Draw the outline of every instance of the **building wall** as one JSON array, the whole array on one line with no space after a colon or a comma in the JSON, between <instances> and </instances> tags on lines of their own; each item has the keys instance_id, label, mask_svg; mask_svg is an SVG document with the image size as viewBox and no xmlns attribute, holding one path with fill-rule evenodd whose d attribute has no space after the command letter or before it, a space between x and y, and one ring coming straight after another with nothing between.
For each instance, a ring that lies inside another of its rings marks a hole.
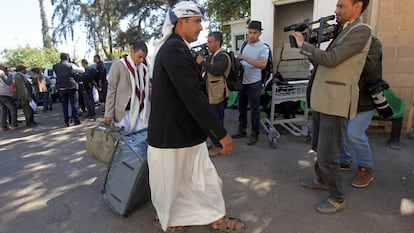
<instances>
[{"instance_id":1,"label":"building wall","mask_svg":"<svg viewBox=\"0 0 414 233\"><path fill-rule=\"evenodd\" d=\"M274 5L271 0L252 0L251 3L251 19L253 20L257 20L262 22L262 28L264 29L260 38L262 42L268 43L271 48L273 47L274 21Z\"/></svg>"},{"instance_id":2,"label":"building wall","mask_svg":"<svg viewBox=\"0 0 414 233\"><path fill-rule=\"evenodd\" d=\"M414 10L414 0L373 0L378 3L378 9L373 9L378 11L377 24L375 30L383 45L383 78L388 81L393 90L401 97L407 101L404 117L404 127L408 133L412 131L414 92L414 15L412 11Z\"/></svg>"},{"instance_id":3,"label":"building wall","mask_svg":"<svg viewBox=\"0 0 414 233\"><path fill-rule=\"evenodd\" d=\"M237 53L239 50L243 41L247 40L246 34L247 32L247 23L248 19L246 18L247 19L243 19L235 21L228 22L225 24L230 25L231 29L231 38L232 36L231 43L231 50L237 54Z\"/></svg>"}]
</instances>

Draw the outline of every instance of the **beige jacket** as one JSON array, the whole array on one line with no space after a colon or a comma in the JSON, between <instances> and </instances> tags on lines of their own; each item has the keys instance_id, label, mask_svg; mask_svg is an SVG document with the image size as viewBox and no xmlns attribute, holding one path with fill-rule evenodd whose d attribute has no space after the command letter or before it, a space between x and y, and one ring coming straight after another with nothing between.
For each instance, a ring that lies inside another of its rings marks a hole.
<instances>
[{"instance_id":1,"label":"beige jacket","mask_svg":"<svg viewBox=\"0 0 414 233\"><path fill-rule=\"evenodd\" d=\"M228 56L225 52L220 50L217 54L214 55L209 63L203 61L202 65L207 73L206 84L207 91L210 104L218 104L225 100L229 95L230 92L227 86L226 82L226 78L230 72L231 64L230 58Z\"/></svg>"},{"instance_id":2,"label":"beige jacket","mask_svg":"<svg viewBox=\"0 0 414 233\"><path fill-rule=\"evenodd\" d=\"M302 47L301 52L312 60L318 65L315 76L310 85L310 107L315 111L330 115L338 116L351 119L356 115L357 111L359 91L358 84L370 45L371 29L368 25L362 23L362 19L357 19L341 32L332 44L328 51L323 51L305 42Z\"/></svg>"}]
</instances>

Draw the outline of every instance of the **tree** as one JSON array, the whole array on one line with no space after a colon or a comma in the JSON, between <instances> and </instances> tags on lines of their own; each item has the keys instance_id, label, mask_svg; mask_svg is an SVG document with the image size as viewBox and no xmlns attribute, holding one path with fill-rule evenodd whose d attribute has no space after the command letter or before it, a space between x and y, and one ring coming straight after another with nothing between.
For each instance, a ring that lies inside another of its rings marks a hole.
<instances>
[{"instance_id":1,"label":"tree","mask_svg":"<svg viewBox=\"0 0 414 233\"><path fill-rule=\"evenodd\" d=\"M145 0L141 1L137 0L134 1L126 0L119 1L121 15L128 15L127 19L128 25L127 30L119 32L115 41L114 42L119 46L127 45L130 41L138 38L144 40L148 40L154 38L159 38L161 34L160 30L164 21L163 16L170 6L178 2L177 0L171 1L172 0L167 1L163 0L164 1Z\"/></svg>"},{"instance_id":2,"label":"tree","mask_svg":"<svg viewBox=\"0 0 414 233\"><path fill-rule=\"evenodd\" d=\"M24 47L20 47L16 49L7 49L3 50L2 55L5 59L5 63L11 66L15 66L21 64L25 65L25 66L34 68L35 67L42 68L51 67L55 63L60 60L58 51L52 48L32 48L28 46Z\"/></svg>"},{"instance_id":3,"label":"tree","mask_svg":"<svg viewBox=\"0 0 414 233\"><path fill-rule=\"evenodd\" d=\"M49 33L49 29L48 22L45 11L44 7L43 0L39 0L40 15L41 17L42 27L43 45L44 48L52 48L52 42L51 37Z\"/></svg>"},{"instance_id":4,"label":"tree","mask_svg":"<svg viewBox=\"0 0 414 233\"><path fill-rule=\"evenodd\" d=\"M207 11L207 16L210 20L210 28L213 30L218 30L222 32L225 39L225 43L230 47L230 37L231 39L230 30L230 26L225 24L225 22L241 19L245 18L250 16L250 9L251 0L228 0L224 1L220 0L207 0L205 4Z\"/></svg>"},{"instance_id":5,"label":"tree","mask_svg":"<svg viewBox=\"0 0 414 233\"><path fill-rule=\"evenodd\" d=\"M106 58L112 60L115 54L119 54L119 50L123 50L131 39L140 39L147 40L150 38L155 38L160 37L163 20L159 16L167 10L167 6L179 2L176 0L122 0L118 1L108 0L51 0L52 4L55 8L52 17L52 21L56 19L58 23L53 32L53 39L57 42L70 39L73 40L74 36L75 26L81 24L85 29L88 43L98 55L101 51L105 54ZM128 26L125 31L122 30L121 25L124 21Z\"/></svg>"},{"instance_id":6,"label":"tree","mask_svg":"<svg viewBox=\"0 0 414 233\"><path fill-rule=\"evenodd\" d=\"M95 53L103 52L107 58L111 59L113 54L112 40L112 36L114 32L119 30L119 22L121 17L116 9L117 2L109 0L90 0L81 2L80 0L51 0L52 6L55 7L52 17L52 23L56 19L58 23L54 29L53 34L53 40L57 43L62 42L60 41L74 40L75 34L75 26L82 26L84 27L88 44L95 50Z\"/></svg>"}]
</instances>

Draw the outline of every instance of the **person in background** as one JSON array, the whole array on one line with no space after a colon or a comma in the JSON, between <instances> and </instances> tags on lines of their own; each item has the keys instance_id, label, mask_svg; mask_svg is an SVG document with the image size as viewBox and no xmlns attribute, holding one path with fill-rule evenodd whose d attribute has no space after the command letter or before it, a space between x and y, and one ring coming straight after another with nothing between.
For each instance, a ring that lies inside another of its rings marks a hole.
<instances>
[{"instance_id":1,"label":"person in background","mask_svg":"<svg viewBox=\"0 0 414 233\"><path fill-rule=\"evenodd\" d=\"M32 90L32 86L31 84L25 76L26 72L26 67L23 65L17 65L16 68L15 80L16 90L17 99L18 103L22 106L22 109L24 113L27 127L32 127L38 124L38 123L34 121L34 110L29 104L33 99L34 96Z\"/></svg>"},{"instance_id":2,"label":"person in background","mask_svg":"<svg viewBox=\"0 0 414 233\"><path fill-rule=\"evenodd\" d=\"M196 62L203 67L204 78L206 82L207 92L210 106L224 126L224 113L226 106L226 102L230 92L226 84L226 78L230 71L231 66L229 57L222 48L223 38L222 34L219 32L212 32L208 34L207 46L209 51L212 54L205 60L203 56L199 55L196 58ZM217 141L215 141L213 147L210 149L209 154L211 156L216 156L220 154L221 149L221 144Z\"/></svg>"},{"instance_id":3,"label":"person in background","mask_svg":"<svg viewBox=\"0 0 414 233\"><path fill-rule=\"evenodd\" d=\"M94 57L94 61L96 64L96 68L98 72L98 74L96 82L101 90L100 93L100 102L104 103L106 99L108 82L107 79L106 75L107 73L106 68L104 64L99 55L95 55Z\"/></svg>"},{"instance_id":4,"label":"person in background","mask_svg":"<svg viewBox=\"0 0 414 233\"><path fill-rule=\"evenodd\" d=\"M368 25L362 23L361 15L368 5L369 0L338 0L335 12L337 21L341 26L340 32L328 47L326 52L305 41L301 32L292 32L301 53L309 58L316 66L312 76L309 81L309 97L308 102L319 120L314 122L318 123L319 132L317 150L317 159L314 169L317 178L302 180L301 185L307 188L329 190L329 198L317 205L316 210L321 213L332 214L344 209L346 205L340 170L339 153L341 142L341 133L347 119L353 119L357 113L358 97L358 84L370 45L371 29Z\"/></svg>"},{"instance_id":5,"label":"person in background","mask_svg":"<svg viewBox=\"0 0 414 233\"><path fill-rule=\"evenodd\" d=\"M244 68L244 75L242 83L242 89L238 92L239 104L239 128L237 133L232 136L235 138L239 138L246 137L247 117L247 108L250 107L251 111L251 121L252 127L250 139L246 145L253 145L257 143L260 129L260 95L262 88L262 79L261 70L265 68L268 60L269 53L269 49L265 44L260 41L259 37L261 36L263 28L260 21L253 21L248 24L248 36L249 40L242 52L242 54L238 54L237 58L240 60Z\"/></svg>"},{"instance_id":6,"label":"person in background","mask_svg":"<svg viewBox=\"0 0 414 233\"><path fill-rule=\"evenodd\" d=\"M36 97L37 101L35 102L39 103L40 98L42 101L43 108L43 112L47 112L48 108L48 99L49 91L47 87L47 81L45 77L41 72L39 68L33 68L31 69L32 73L32 81L37 83L35 84L34 84L36 91L37 95Z\"/></svg>"},{"instance_id":7,"label":"person in background","mask_svg":"<svg viewBox=\"0 0 414 233\"><path fill-rule=\"evenodd\" d=\"M380 40L376 37L373 36L367 58L361 76L359 83L359 90L358 111L356 115L353 119L349 120L342 135L342 146L340 152L340 162L341 170L350 170L352 158L348 148L348 142L351 147L354 154L357 167L357 174L352 182L352 186L359 188L367 187L374 179L373 171L374 165L373 159L368 137L366 131L376 111L371 95L367 87L369 83L374 83L382 79L382 46Z\"/></svg>"},{"instance_id":8,"label":"person in background","mask_svg":"<svg viewBox=\"0 0 414 233\"><path fill-rule=\"evenodd\" d=\"M86 59L82 59L81 64L85 71L82 75L82 82L84 89L85 90L80 90L85 92L86 96L85 96L84 100L87 106L88 111L88 115L87 116L91 118L94 118L96 114L95 111L95 105L92 91L94 83L94 78L95 72L92 68L88 66L88 62Z\"/></svg>"},{"instance_id":9,"label":"person in background","mask_svg":"<svg viewBox=\"0 0 414 233\"><path fill-rule=\"evenodd\" d=\"M113 123L118 127L122 128L128 132L135 132L148 126L149 113L151 109L149 100L150 88L149 89L150 80L148 70L144 62L148 53L148 49L144 41L134 41L129 44L130 54L129 56L122 56L118 61L114 61L108 75L108 90L105 103L105 107L104 120L105 124L109 124Z\"/></svg>"},{"instance_id":10,"label":"person in background","mask_svg":"<svg viewBox=\"0 0 414 233\"><path fill-rule=\"evenodd\" d=\"M56 86L59 92L60 99L62 106L65 127L69 127L69 120L70 122L69 113L69 106L71 106L71 116L74 120L74 125L79 125L80 123L77 106L78 90L79 86L75 79L75 72L73 68L74 65L69 62L69 54L65 53L61 53L60 56L61 61L53 66L53 69L56 75Z\"/></svg>"},{"instance_id":11,"label":"person in background","mask_svg":"<svg viewBox=\"0 0 414 233\"><path fill-rule=\"evenodd\" d=\"M4 131L5 130L13 130L18 127L17 116L17 107L14 98L14 94L11 90L10 86L13 82L13 77L9 74L7 65L0 63L0 120L1 126L0 130ZM9 125L7 122L8 114L10 114Z\"/></svg>"},{"instance_id":12,"label":"person in background","mask_svg":"<svg viewBox=\"0 0 414 233\"><path fill-rule=\"evenodd\" d=\"M153 78L152 83L151 110L148 128L148 155L149 177L151 192L151 199L157 213L156 222L160 224L163 230L176 231L184 230L186 226L211 224L212 229L231 231L246 229L246 224L238 219L225 217L225 205L222 193L221 180L208 154L206 143L207 136L220 142L224 154L231 153L234 145L232 139L210 107L202 85L203 81L197 65L190 51L190 43L196 41L202 29L201 21L205 11L202 7L190 1L183 1L176 4L167 12L162 30L163 36L156 46Z\"/></svg>"}]
</instances>

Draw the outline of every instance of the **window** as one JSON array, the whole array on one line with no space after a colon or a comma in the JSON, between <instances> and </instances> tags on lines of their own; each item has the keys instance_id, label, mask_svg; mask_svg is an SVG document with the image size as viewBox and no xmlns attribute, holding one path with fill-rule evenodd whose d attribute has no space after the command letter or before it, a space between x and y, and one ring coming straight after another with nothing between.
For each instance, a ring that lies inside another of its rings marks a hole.
<instances>
[{"instance_id":1,"label":"window","mask_svg":"<svg viewBox=\"0 0 414 233\"><path fill-rule=\"evenodd\" d=\"M235 35L236 45L236 51L239 51L242 45L245 40L246 36L245 34L238 34L240 35Z\"/></svg>"}]
</instances>

